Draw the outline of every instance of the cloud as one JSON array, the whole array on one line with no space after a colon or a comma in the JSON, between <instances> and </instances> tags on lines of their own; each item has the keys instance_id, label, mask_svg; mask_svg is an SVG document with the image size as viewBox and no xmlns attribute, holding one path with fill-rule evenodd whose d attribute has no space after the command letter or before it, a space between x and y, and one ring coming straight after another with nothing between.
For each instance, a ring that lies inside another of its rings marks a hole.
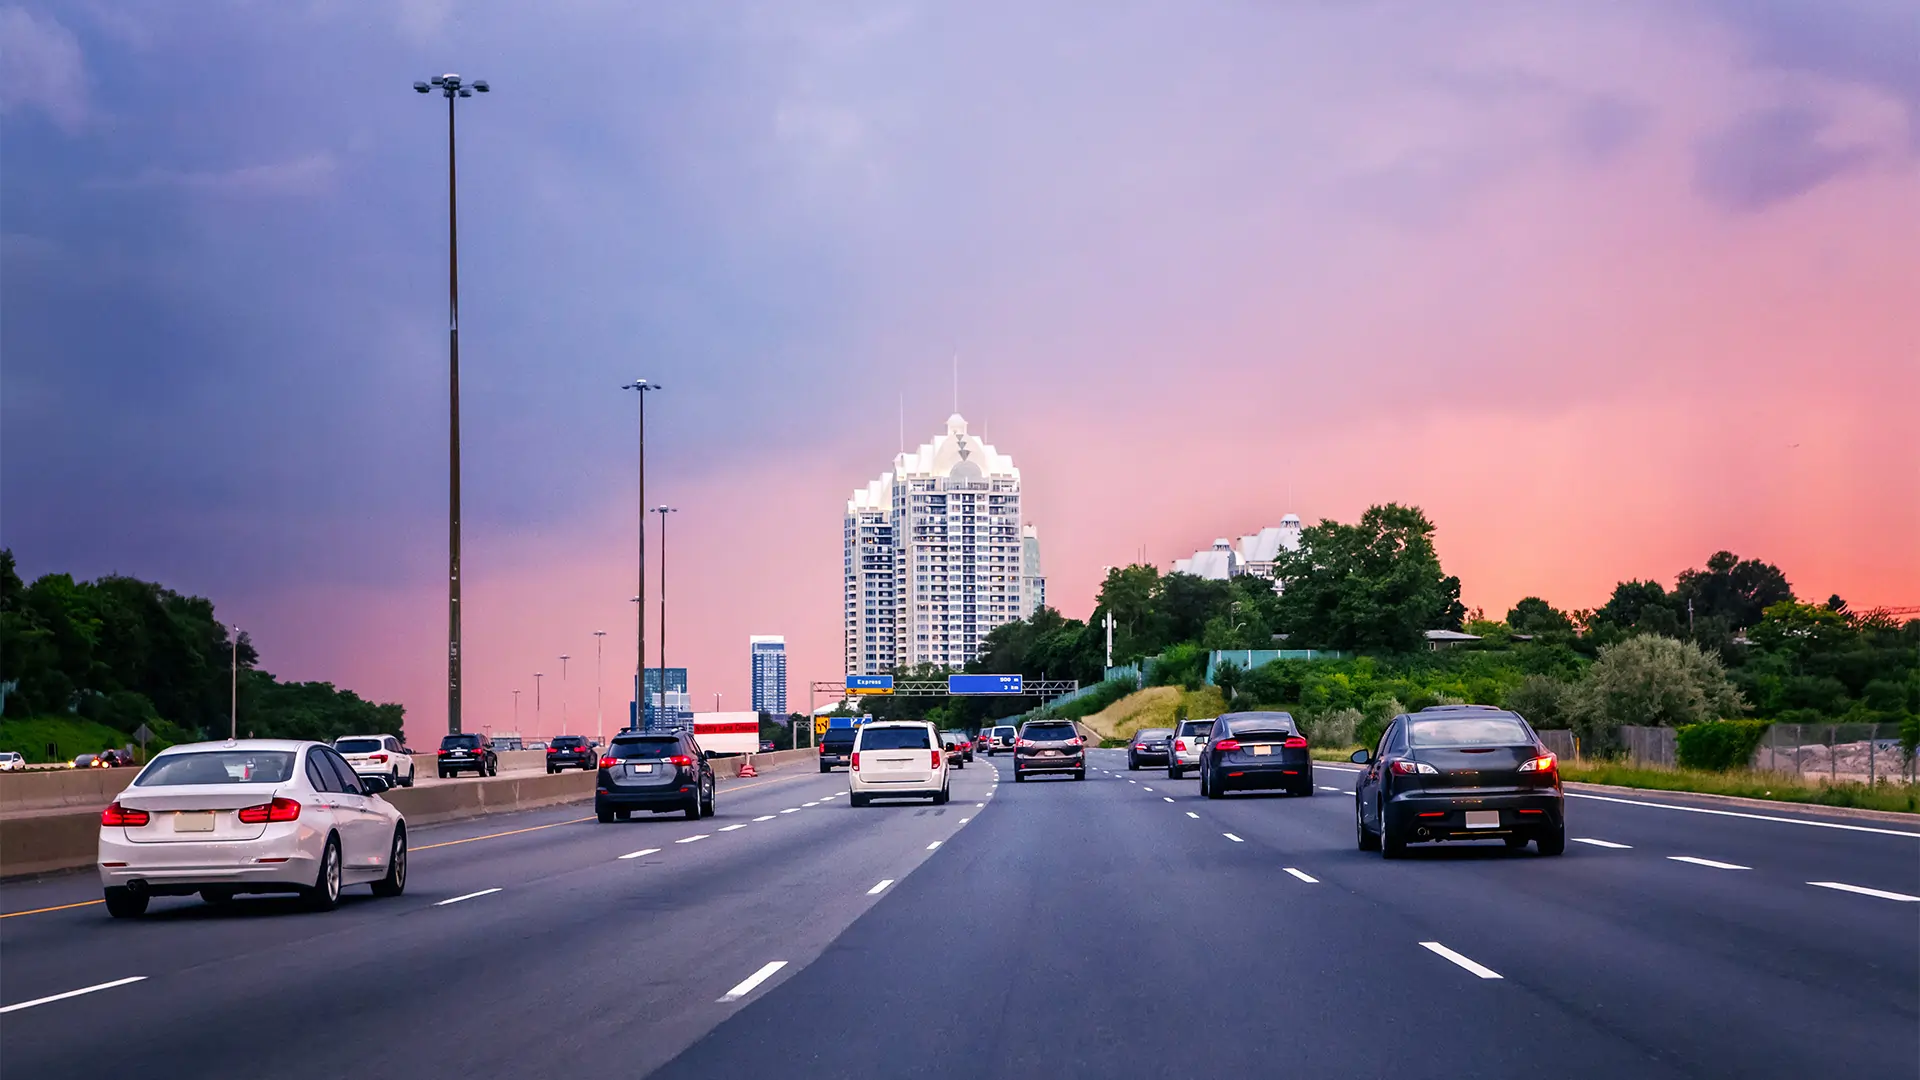
<instances>
[{"instance_id":1,"label":"cloud","mask_svg":"<svg viewBox=\"0 0 1920 1080\"><path fill-rule=\"evenodd\" d=\"M1916 23L1912 0L1709 0L1709 6L1743 38L1748 59L1756 65L1867 86L1900 102L1907 114L1910 145L1920 149L1920 62L1916 62Z\"/></svg>"},{"instance_id":2,"label":"cloud","mask_svg":"<svg viewBox=\"0 0 1920 1080\"><path fill-rule=\"evenodd\" d=\"M70 134L83 128L89 114L87 79L79 43L71 31L52 18L42 19L18 7L0 8L0 114L24 108L38 109Z\"/></svg>"},{"instance_id":3,"label":"cloud","mask_svg":"<svg viewBox=\"0 0 1920 1080\"><path fill-rule=\"evenodd\" d=\"M248 195L304 195L320 193L331 187L338 171L335 159L329 153L318 153L286 161L245 166L224 170L179 170L151 167L127 178L103 180L96 183L97 187L111 189L172 189L217 194Z\"/></svg>"},{"instance_id":4,"label":"cloud","mask_svg":"<svg viewBox=\"0 0 1920 1080\"><path fill-rule=\"evenodd\" d=\"M1567 119L1568 136L1575 149L1585 159L1596 164L1608 162L1633 143L1648 128L1649 110L1638 103L1616 95L1598 94L1586 98L1571 109Z\"/></svg>"},{"instance_id":5,"label":"cloud","mask_svg":"<svg viewBox=\"0 0 1920 1080\"><path fill-rule=\"evenodd\" d=\"M1800 195L1872 161L1873 151L1860 145L1834 146L1821 139L1827 117L1803 106L1784 106L1750 113L1698 143L1695 154L1695 189L1723 208L1739 211L1756 211Z\"/></svg>"}]
</instances>

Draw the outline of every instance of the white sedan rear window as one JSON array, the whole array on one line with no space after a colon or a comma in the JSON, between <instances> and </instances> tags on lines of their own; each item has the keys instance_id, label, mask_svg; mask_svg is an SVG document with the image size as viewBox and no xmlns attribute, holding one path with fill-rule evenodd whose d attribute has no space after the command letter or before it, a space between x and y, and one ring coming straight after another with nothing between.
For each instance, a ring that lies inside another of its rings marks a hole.
<instances>
[{"instance_id":1,"label":"white sedan rear window","mask_svg":"<svg viewBox=\"0 0 1920 1080\"><path fill-rule=\"evenodd\" d=\"M293 751L270 751L223 750L162 756L153 761L135 780L134 784L141 787L284 782L291 777L295 755Z\"/></svg>"}]
</instances>

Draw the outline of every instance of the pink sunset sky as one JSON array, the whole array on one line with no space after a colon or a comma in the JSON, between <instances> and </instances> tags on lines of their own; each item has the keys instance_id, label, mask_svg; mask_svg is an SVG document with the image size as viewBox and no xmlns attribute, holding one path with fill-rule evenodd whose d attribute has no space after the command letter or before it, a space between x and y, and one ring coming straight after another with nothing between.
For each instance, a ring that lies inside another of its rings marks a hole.
<instances>
[{"instance_id":1,"label":"pink sunset sky","mask_svg":"<svg viewBox=\"0 0 1920 1080\"><path fill-rule=\"evenodd\" d=\"M1721 548L1779 564L1802 597L1920 605L1920 168L1920 78L1888 57L1898 5L1612 4L924 7L875 5L857 17L789 5L675 16L565 3L535 28L505 8L410 6L393 27L320 22L274 48L351 56L346 82L386 82L324 108L308 135L255 149L259 161L327 161L264 194L177 184L194 256L243 263L301 243L340 245L331 258L368 268L403 250L407 283L355 302L332 341L363 389L300 436L299 405L260 390L266 486L295 476L325 498L305 508L236 492L193 524L82 544L9 533L27 571L137 572L207 596L253 632L267 668L405 703L415 733L444 722L444 356L442 142L389 88L457 61L500 88L463 123L463 355L472 349L465 574L467 727L510 728L513 688L531 733L533 672L546 671L542 728L558 730L563 651L571 728L593 729L595 629L605 629L608 727L623 717L634 648L633 400L616 387L635 376L667 384L649 403L649 501L672 503L667 663L690 668L695 707L747 707L749 634L787 636L792 709L805 708L807 680L840 677L840 520L848 494L890 466L903 410L909 443L930 439L957 402L970 425L1020 465L1055 607L1084 618L1105 564L1173 559L1296 513L1311 523L1393 500L1423 507L1466 603L1497 616L1522 595L1593 607L1623 578L1671 579ZM75 17L43 16L74 35L83 69L122 47ZM594 72L624 56L646 72L624 98ZM204 299L251 287L215 276L176 286ZM417 189L385 201L387 153ZM294 218L337 223L311 237L272 231ZM649 538L649 597L659 596L657 531ZM209 300L201 317L220 336L227 309ZM245 541L238 565L207 550Z\"/></svg>"}]
</instances>

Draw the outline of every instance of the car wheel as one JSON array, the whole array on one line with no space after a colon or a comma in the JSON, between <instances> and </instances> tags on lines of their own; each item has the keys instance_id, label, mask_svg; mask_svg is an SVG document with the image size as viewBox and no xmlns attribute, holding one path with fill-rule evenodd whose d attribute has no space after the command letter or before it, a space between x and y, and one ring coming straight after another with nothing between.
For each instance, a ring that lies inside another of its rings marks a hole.
<instances>
[{"instance_id":1,"label":"car wheel","mask_svg":"<svg viewBox=\"0 0 1920 1080\"><path fill-rule=\"evenodd\" d=\"M1139 766L1137 761L1133 754L1129 753L1127 757L1127 765L1128 771L1139 771Z\"/></svg>"},{"instance_id":2,"label":"car wheel","mask_svg":"<svg viewBox=\"0 0 1920 1080\"><path fill-rule=\"evenodd\" d=\"M410 767L409 772L404 782L403 786L410 788L414 786L417 776L417 768Z\"/></svg>"},{"instance_id":3,"label":"car wheel","mask_svg":"<svg viewBox=\"0 0 1920 1080\"><path fill-rule=\"evenodd\" d=\"M596 818L598 822L604 824L609 823L613 823L615 819L615 812L609 809L596 808Z\"/></svg>"},{"instance_id":4,"label":"car wheel","mask_svg":"<svg viewBox=\"0 0 1920 1080\"><path fill-rule=\"evenodd\" d=\"M1293 790L1293 794L1300 796L1312 797L1315 793L1315 789L1312 783L1309 782Z\"/></svg>"},{"instance_id":5,"label":"car wheel","mask_svg":"<svg viewBox=\"0 0 1920 1080\"><path fill-rule=\"evenodd\" d=\"M115 918L132 918L141 916L146 912L149 901L148 894L123 887L105 887L103 895L104 902L109 915Z\"/></svg>"},{"instance_id":6,"label":"car wheel","mask_svg":"<svg viewBox=\"0 0 1920 1080\"><path fill-rule=\"evenodd\" d=\"M615 811L614 816L615 820L621 822L629 822L632 818L632 811Z\"/></svg>"},{"instance_id":7,"label":"car wheel","mask_svg":"<svg viewBox=\"0 0 1920 1080\"><path fill-rule=\"evenodd\" d=\"M690 802L684 811L686 819L697 820L702 817L702 808L701 793L697 784Z\"/></svg>"},{"instance_id":8,"label":"car wheel","mask_svg":"<svg viewBox=\"0 0 1920 1080\"><path fill-rule=\"evenodd\" d=\"M559 770L553 766L548 766L546 770L548 775L555 775Z\"/></svg>"},{"instance_id":9,"label":"car wheel","mask_svg":"<svg viewBox=\"0 0 1920 1080\"><path fill-rule=\"evenodd\" d=\"M1184 778L1185 770L1179 767L1170 767L1169 772L1170 779L1179 780Z\"/></svg>"},{"instance_id":10,"label":"car wheel","mask_svg":"<svg viewBox=\"0 0 1920 1080\"><path fill-rule=\"evenodd\" d=\"M830 772L831 768L828 764L822 763L819 767L819 773L825 774Z\"/></svg>"},{"instance_id":11,"label":"car wheel","mask_svg":"<svg viewBox=\"0 0 1920 1080\"><path fill-rule=\"evenodd\" d=\"M944 787L936 793L933 799L933 805L947 805L950 798L949 790Z\"/></svg>"},{"instance_id":12,"label":"car wheel","mask_svg":"<svg viewBox=\"0 0 1920 1080\"><path fill-rule=\"evenodd\" d=\"M1379 851L1380 841L1378 836L1366 828L1358 799L1355 803L1355 820L1357 849L1361 851Z\"/></svg>"},{"instance_id":13,"label":"car wheel","mask_svg":"<svg viewBox=\"0 0 1920 1080\"><path fill-rule=\"evenodd\" d=\"M439 780L446 780L449 776L448 771L444 769L437 770Z\"/></svg>"},{"instance_id":14,"label":"car wheel","mask_svg":"<svg viewBox=\"0 0 1920 1080\"><path fill-rule=\"evenodd\" d=\"M1016 783L1024 782L1026 780L1026 776L1016 767L1014 771L1014 779Z\"/></svg>"},{"instance_id":15,"label":"car wheel","mask_svg":"<svg viewBox=\"0 0 1920 1080\"><path fill-rule=\"evenodd\" d=\"M1535 838L1540 854L1544 856L1558 856L1563 854L1565 850L1566 840L1564 824L1549 831L1538 834Z\"/></svg>"},{"instance_id":16,"label":"car wheel","mask_svg":"<svg viewBox=\"0 0 1920 1080\"><path fill-rule=\"evenodd\" d=\"M1078 781L1085 781L1085 773L1084 768L1074 772L1072 776L1073 780Z\"/></svg>"},{"instance_id":17,"label":"car wheel","mask_svg":"<svg viewBox=\"0 0 1920 1080\"><path fill-rule=\"evenodd\" d=\"M710 817L714 816L716 812L715 797L715 792L712 782L709 782L706 789L706 800L704 805L703 816Z\"/></svg>"},{"instance_id":18,"label":"car wheel","mask_svg":"<svg viewBox=\"0 0 1920 1080\"><path fill-rule=\"evenodd\" d=\"M866 795L850 793L849 800L850 807L861 808L865 807L869 804L869 800Z\"/></svg>"},{"instance_id":19,"label":"car wheel","mask_svg":"<svg viewBox=\"0 0 1920 1080\"><path fill-rule=\"evenodd\" d=\"M485 775L490 777L497 775L497 759L490 758L486 763Z\"/></svg>"},{"instance_id":20,"label":"car wheel","mask_svg":"<svg viewBox=\"0 0 1920 1080\"><path fill-rule=\"evenodd\" d=\"M314 884L303 892L303 905L310 911L328 911L334 909L339 902L341 883L341 857L338 836L329 835L325 844Z\"/></svg>"},{"instance_id":21,"label":"car wheel","mask_svg":"<svg viewBox=\"0 0 1920 1080\"><path fill-rule=\"evenodd\" d=\"M371 883L372 894L377 897L392 897L401 895L405 889L407 874L408 850L404 825L398 825L395 830L390 851L388 872L383 878Z\"/></svg>"},{"instance_id":22,"label":"car wheel","mask_svg":"<svg viewBox=\"0 0 1920 1080\"><path fill-rule=\"evenodd\" d=\"M1405 839L1398 831L1393 829L1382 811L1380 815L1381 823L1380 836L1381 851L1385 859L1399 859L1405 856L1407 847Z\"/></svg>"}]
</instances>

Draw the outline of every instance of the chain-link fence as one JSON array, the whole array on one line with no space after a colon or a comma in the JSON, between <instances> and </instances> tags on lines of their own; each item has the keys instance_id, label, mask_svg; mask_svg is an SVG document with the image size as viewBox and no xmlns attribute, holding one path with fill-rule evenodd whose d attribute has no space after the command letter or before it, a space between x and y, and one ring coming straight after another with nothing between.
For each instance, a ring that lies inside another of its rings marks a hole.
<instances>
[{"instance_id":1,"label":"chain-link fence","mask_svg":"<svg viewBox=\"0 0 1920 1080\"><path fill-rule=\"evenodd\" d=\"M1788 773L1805 778L1870 783L1886 780L1914 782L1916 757L1905 752L1900 742L1898 725L1846 723L1812 724L1775 724L1771 725L1753 757L1752 767L1760 771Z\"/></svg>"}]
</instances>

